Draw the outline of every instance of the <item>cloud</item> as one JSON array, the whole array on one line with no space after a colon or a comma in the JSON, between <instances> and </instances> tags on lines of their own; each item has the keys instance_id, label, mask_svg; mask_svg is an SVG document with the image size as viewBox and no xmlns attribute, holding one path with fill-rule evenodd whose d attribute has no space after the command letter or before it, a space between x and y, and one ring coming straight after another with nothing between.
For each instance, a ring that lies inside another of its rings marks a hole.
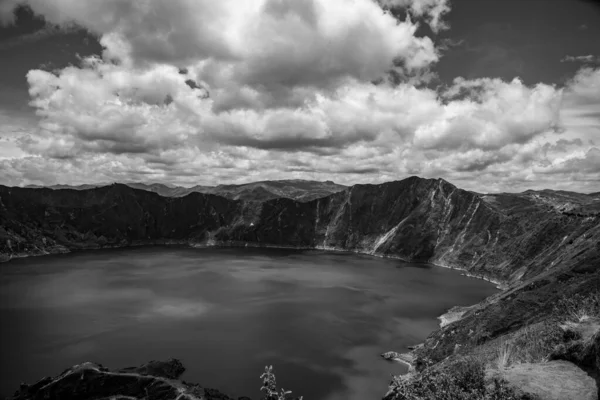
<instances>
[{"instance_id":1,"label":"cloud","mask_svg":"<svg viewBox=\"0 0 600 400\"><path fill-rule=\"evenodd\" d=\"M213 98L206 98L206 89L185 83L189 77L175 68L162 65L142 72L92 58L84 68L68 67L56 75L43 71L32 71L28 76L32 101L43 121L38 132L23 140L23 146L30 153L57 159L53 164L36 158L24 163L5 163L5 169L20 169L22 179L44 181L48 175L68 176L85 181L85 175L110 159L111 168L104 167L100 181L127 180L166 180L192 184L242 180L277 178L283 167L288 173L318 179L335 178L342 181L371 179L390 180L411 172L437 174L451 170L461 172L478 171L512 160L515 156L510 146L529 142L557 125L561 91L545 85L530 88L517 81L483 80L473 81L459 80L440 97L435 91L403 84L394 87L388 84L374 85L353 80L333 92L327 90L315 91L313 100L298 108L237 109L215 112ZM197 182L199 171L210 171L210 182ZM164 100L168 95L173 99L168 104ZM25 165L38 167L23 170Z\"/></svg>"},{"instance_id":2,"label":"cloud","mask_svg":"<svg viewBox=\"0 0 600 400\"><path fill-rule=\"evenodd\" d=\"M10 139L21 153L17 156L0 159L2 184L40 184L127 181L159 181L185 185L247 182L254 180L292 178L335 180L346 184L393 180L416 174L428 177L443 177L469 189L504 190L524 189L554 173L566 177L555 162L580 159L591 150L598 90L599 70L582 68L564 88L543 84L527 86L520 80L457 78L450 86L434 90L423 85L440 56L431 38L416 36L419 17L441 30L448 1L388 1L385 6L406 8L413 17L400 22L373 0L337 0L259 0L240 3L179 0L167 4L161 1L131 2L117 1L27 0L34 11L56 25L76 23L97 34L104 51L100 55L82 58L80 64L53 71L32 70L27 74L30 102L40 121L38 126ZM594 172L586 166L576 178L585 186ZM394 70L398 81L386 79Z\"/></svg>"},{"instance_id":3,"label":"cloud","mask_svg":"<svg viewBox=\"0 0 600 400\"><path fill-rule=\"evenodd\" d=\"M554 175L558 173L578 174L582 175L587 174L595 174L596 177L600 172L600 149L596 147L593 147L585 152L578 152L570 155L562 159L557 159L553 162L547 165L536 168L536 172Z\"/></svg>"},{"instance_id":4,"label":"cloud","mask_svg":"<svg viewBox=\"0 0 600 400\"><path fill-rule=\"evenodd\" d=\"M216 68L226 66L231 69L230 73L247 83L268 81L286 85L313 83L351 76L363 79L375 79L391 67L394 59L398 57L404 60L408 69L424 67L437 60L431 39L414 37L416 26L409 21L398 22L371 0L353 0L351 8L345 0L262 0L239 2L235 0L212 1L175 0L167 4L162 1L128 2L113 0L100 2L71 0L29 0L24 2L52 23L61 24L74 22L105 38L104 43L110 53L121 56L128 50L127 57L136 62L162 62L185 66L203 61Z\"/></svg>"},{"instance_id":5,"label":"cloud","mask_svg":"<svg viewBox=\"0 0 600 400\"><path fill-rule=\"evenodd\" d=\"M561 102L561 92L550 85L539 84L532 88L526 86L517 78L510 82L488 78L469 80L458 78L454 83L443 95L450 101L440 109L433 121L419 127L415 133L415 143L425 148L434 148L442 150L457 149L499 149L508 144L517 143L525 143L541 133L557 129L559 124L559 110ZM464 99L454 99L466 95Z\"/></svg>"},{"instance_id":6,"label":"cloud","mask_svg":"<svg viewBox=\"0 0 600 400\"><path fill-rule=\"evenodd\" d=\"M595 69L587 67L579 70L573 78L567 84L567 95L569 103L586 104L596 104L600 105L600 68Z\"/></svg>"},{"instance_id":7,"label":"cloud","mask_svg":"<svg viewBox=\"0 0 600 400\"><path fill-rule=\"evenodd\" d=\"M28 74L32 103L42 121L39 130L21 142L30 154L56 158L56 164L22 171L24 164L5 164L5 168L18 168L26 179L44 181L48 175L79 176L68 171L80 168L83 162L88 167L78 172L93 170L94 166L110 160L115 169L105 169L101 181L141 179L163 180L172 177L192 184L200 171L210 170L213 181L249 180L255 173L262 178L275 177L283 165L290 174L308 174L320 180L331 174L343 180L372 178L393 179L415 168L422 172L438 173L443 170L438 161L459 172L479 170L510 160L512 155L504 149L507 145L527 142L556 126L561 91L545 85L529 88L519 81L505 82L498 80L458 80L440 97L436 91L415 87L407 83L394 86L385 83L376 85L351 79L333 91L329 88L312 90L312 98L299 107L239 107L224 111L214 108L218 100L208 96L202 84L190 85L188 81L197 77L165 64L142 68L113 63L97 58L84 59L82 68L68 67L55 74L35 69ZM454 150L454 159L449 161L442 155L449 150ZM50 173L57 165L65 167L67 160L70 167ZM46 162L36 159L35 164Z\"/></svg>"},{"instance_id":8,"label":"cloud","mask_svg":"<svg viewBox=\"0 0 600 400\"><path fill-rule=\"evenodd\" d=\"M600 56L589 55L579 56L573 56L567 55L560 61L563 62L571 62L592 63L600 63Z\"/></svg>"},{"instance_id":9,"label":"cloud","mask_svg":"<svg viewBox=\"0 0 600 400\"><path fill-rule=\"evenodd\" d=\"M418 89L408 83L395 86L387 84L376 85L350 80L332 92L328 89L313 89L311 100L305 100L301 107L249 108L243 106L224 111L214 106L220 101L207 96L207 91L200 85L189 85L189 76L181 73L177 68L163 64L141 70L92 57L84 60L84 68L66 67L58 75L40 70L31 70L28 75L32 103L43 121L38 136L24 143L32 153L64 157L82 152L101 153L147 153L157 155L161 152L184 147L212 151L222 146L246 147L267 150L320 152L324 148L339 149L361 143L383 146L383 142L410 145L426 149L498 149L510 143L524 143L539 134L557 128L561 92L550 86L541 84L529 89L518 80L507 83L497 79L457 80L443 95L451 101L444 103L434 90ZM468 98L456 100L452 98L465 93Z\"/></svg>"}]
</instances>

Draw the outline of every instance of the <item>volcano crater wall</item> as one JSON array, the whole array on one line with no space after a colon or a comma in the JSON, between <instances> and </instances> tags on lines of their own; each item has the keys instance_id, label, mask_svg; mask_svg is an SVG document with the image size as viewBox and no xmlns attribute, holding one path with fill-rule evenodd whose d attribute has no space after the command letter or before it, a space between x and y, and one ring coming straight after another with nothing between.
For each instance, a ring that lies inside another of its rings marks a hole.
<instances>
[{"instance_id":1,"label":"volcano crater wall","mask_svg":"<svg viewBox=\"0 0 600 400\"><path fill-rule=\"evenodd\" d=\"M0 187L0 259L6 260L16 257L67 252L77 250L152 244L186 244L198 246L243 245L343 250L431 263L441 266L462 269L471 275L508 283L519 282L536 276L560 264L576 262L597 253L600 241L600 215L585 216L561 212L538 193L484 195L460 189L444 180L412 177L404 180L376 185L355 185L341 192L307 202L281 198L260 202L233 200L212 194L192 193L184 197L169 197L119 184L85 190Z\"/></svg>"}]
</instances>

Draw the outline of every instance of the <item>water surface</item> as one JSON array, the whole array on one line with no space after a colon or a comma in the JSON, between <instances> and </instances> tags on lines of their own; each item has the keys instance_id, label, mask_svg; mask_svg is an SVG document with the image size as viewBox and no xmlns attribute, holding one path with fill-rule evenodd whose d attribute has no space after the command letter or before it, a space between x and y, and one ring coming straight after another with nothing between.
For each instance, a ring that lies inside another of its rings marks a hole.
<instances>
[{"instance_id":1,"label":"water surface","mask_svg":"<svg viewBox=\"0 0 600 400\"><path fill-rule=\"evenodd\" d=\"M407 346L421 342L439 324L435 318L452 306L473 304L496 291L492 284L462 276L456 271L425 265L351 254L264 249L195 249L168 247L153 247L100 251L14 260L0 266L0 395L12 394L21 382L33 383L44 376L55 375L72 365L87 361L98 362L110 368L134 366L153 359L180 358L187 369L184 380L220 389L235 397L245 395L259 400L260 375L265 365L273 365L280 385L309 400L357 400L380 399L386 390L390 375L405 372L404 366L382 360L378 354L388 350L405 351Z\"/></svg>"}]
</instances>

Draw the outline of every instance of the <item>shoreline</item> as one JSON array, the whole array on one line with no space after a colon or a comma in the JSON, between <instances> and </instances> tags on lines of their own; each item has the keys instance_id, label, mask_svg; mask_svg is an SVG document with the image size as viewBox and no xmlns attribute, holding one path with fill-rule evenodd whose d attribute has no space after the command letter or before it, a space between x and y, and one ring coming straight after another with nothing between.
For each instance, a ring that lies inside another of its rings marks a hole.
<instances>
[{"instance_id":1,"label":"shoreline","mask_svg":"<svg viewBox=\"0 0 600 400\"><path fill-rule=\"evenodd\" d=\"M404 365L408 367L408 371L404 375L413 373L417 370L414 364L416 358L413 353L414 352L400 353L391 351L381 354L381 357L390 362L396 362Z\"/></svg>"},{"instance_id":2,"label":"shoreline","mask_svg":"<svg viewBox=\"0 0 600 400\"><path fill-rule=\"evenodd\" d=\"M455 270L462 271L464 276L471 278L483 280L496 285L496 288L503 291L508 287L508 284L504 281L492 278L482 275L477 275L469 273L467 269L463 268L450 266L446 264L442 264L434 262L429 262L429 263L438 267Z\"/></svg>"}]
</instances>

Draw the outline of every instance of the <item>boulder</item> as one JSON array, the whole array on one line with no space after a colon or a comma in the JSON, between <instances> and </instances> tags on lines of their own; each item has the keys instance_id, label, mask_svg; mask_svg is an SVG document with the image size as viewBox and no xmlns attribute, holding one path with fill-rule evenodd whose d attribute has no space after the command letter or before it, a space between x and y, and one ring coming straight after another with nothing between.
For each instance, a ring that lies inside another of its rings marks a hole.
<instances>
[{"instance_id":1,"label":"boulder","mask_svg":"<svg viewBox=\"0 0 600 400\"><path fill-rule=\"evenodd\" d=\"M542 400L598 400L598 389L594 380L576 365L566 361L550 361L552 362L533 364L518 364L496 373L510 385L526 393L538 396Z\"/></svg>"}]
</instances>

